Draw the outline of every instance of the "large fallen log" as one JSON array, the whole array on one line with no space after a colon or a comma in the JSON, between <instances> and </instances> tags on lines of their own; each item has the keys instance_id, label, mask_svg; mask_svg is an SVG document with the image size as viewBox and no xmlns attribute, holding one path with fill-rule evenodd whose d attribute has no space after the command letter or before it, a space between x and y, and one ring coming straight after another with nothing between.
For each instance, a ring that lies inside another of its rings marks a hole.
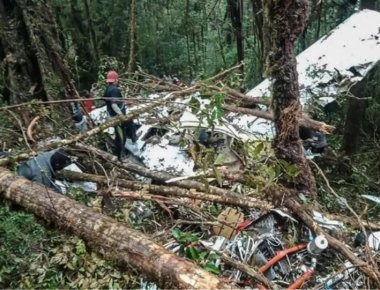
<instances>
[{"instance_id":1,"label":"large fallen log","mask_svg":"<svg viewBox=\"0 0 380 290\"><path fill-rule=\"evenodd\" d=\"M154 171L130 161L119 162L116 157L111 154L91 146L81 144L77 143L75 147L85 152L91 153L106 161L116 164L119 167L138 174L155 180L164 183L169 180L175 177L165 172ZM241 198L241 195L235 193L229 190L212 186L208 186L200 182L191 180L179 180L171 182L171 184L184 188L189 189L195 189L200 192L204 192L216 195L227 197ZM272 209L272 205L265 201L255 197L255 207L264 210ZM253 202L254 197L251 197Z\"/></svg>"},{"instance_id":2,"label":"large fallen log","mask_svg":"<svg viewBox=\"0 0 380 290\"><path fill-rule=\"evenodd\" d=\"M235 106L233 105L223 105L223 107L222 108L228 111L232 112L245 114L254 116L268 120L273 121L274 121L274 117L272 112L263 111L255 109L244 108ZM299 124L301 125L323 133L328 134L332 133L334 131L335 127L322 122L311 119L306 116L302 115L300 119L299 120Z\"/></svg>"},{"instance_id":3,"label":"large fallen log","mask_svg":"<svg viewBox=\"0 0 380 290\"><path fill-rule=\"evenodd\" d=\"M165 196L187 197L188 198L201 200L215 202L228 205L233 205L245 208L255 208L258 206L257 202L258 202L257 198L241 195L238 196L230 194L218 195L189 190L176 186L164 186L142 183L140 182L122 179L112 179L112 185L136 191L146 191L153 194ZM106 177L97 175L76 172L64 170L57 176L73 181L92 181L104 185L108 185L109 180ZM269 210L270 206L266 209Z\"/></svg>"},{"instance_id":4,"label":"large fallen log","mask_svg":"<svg viewBox=\"0 0 380 290\"><path fill-rule=\"evenodd\" d=\"M145 274L148 278L156 281L161 288L201 289L232 289L231 285L221 282L218 278L190 262L171 253L161 246L151 241L141 233L132 229L90 209L62 195L56 193L38 184L29 181L21 177L16 176L8 170L0 167L0 196L22 207L49 222L61 228L72 231L77 235L87 241L90 246L105 256L116 260L136 271Z\"/></svg>"}]
</instances>

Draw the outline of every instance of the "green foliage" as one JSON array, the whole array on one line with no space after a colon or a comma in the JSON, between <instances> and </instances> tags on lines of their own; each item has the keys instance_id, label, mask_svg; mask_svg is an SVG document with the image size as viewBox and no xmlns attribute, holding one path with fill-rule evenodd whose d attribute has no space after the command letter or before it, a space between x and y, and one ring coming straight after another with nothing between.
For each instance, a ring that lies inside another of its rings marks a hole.
<instances>
[{"instance_id":1,"label":"green foliage","mask_svg":"<svg viewBox=\"0 0 380 290\"><path fill-rule=\"evenodd\" d=\"M133 276L127 274L88 250L83 240L75 237L63 235L55 231L47 229L37 223L33 215L22 212L15 212L4 206L0 206L0 288L26 288L30 289L41 288L45 289L68 288L101 288L118 289L135 287L138 283Z\"/></svg>"},{"instance_id":2,"label":"green foliage","mask_svg":"<svg viewBox=\"0 0 380 290\"><path fill-rule=\"evenodd\" d=\"M204 269L212 273L216 274L220 274L220 270L217 264L218 260L220 259L218 255L214 253L203 250L194 245L200 240L198 236L194 234L184 232L177 228L172 230L172 235L175 239L180 245L179 253L180 255L196 262L202 265Z\"/></svg>"},{"instance_id":3,"label":"green foliage","mask_svg":"<svg viewBox=\"0 0 380 290\"><path fill-rule=\"evenodd\" d=\"M172 234L178 243L183 244L194 242L199 240L199 237L196 235L183 232L180 229L176 228L172 230Z\"/></svg>"}]
</instances>

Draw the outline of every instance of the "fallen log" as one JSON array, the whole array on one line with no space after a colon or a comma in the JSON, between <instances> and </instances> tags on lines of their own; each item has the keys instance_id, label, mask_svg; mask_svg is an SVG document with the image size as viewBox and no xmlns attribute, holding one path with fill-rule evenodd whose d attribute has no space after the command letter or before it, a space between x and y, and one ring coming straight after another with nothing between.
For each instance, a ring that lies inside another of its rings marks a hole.
<instances>
[{"instance_id":1,"label":"fallen log","mask_svg":"<svg viewBox=\"0 0 380 290\"><path fill-rule=\"evenodd\" d=\"M97 212L66 197L37 184L15 175L7 169L0 167L0 196L22 207L49 222L61 228L72 231L87 242L92 247L100 253L121 263L157 282L161 288L202 289L232 289L231 285L221 282L218 278L190 262L171 253L161 246L149 240L147 236Z\"/></svg>"},{"instance_id":2,"label":"fallen log","mask_svg":"<svg viewBox=\"0 0 380 290\"><path fill-rule=\"evenodd\" d=\"M274 121L274 117L272 112L268 112L255 109L251 109L239 107L232 105L223 105L222 108L228 111L232 112L245 114L254 116L268 120L273 121ZM306 116L302 115L299 121L300 126L301 125L307 127L325 134L329 134L333 132L335 129L335 127L322 122L311 119Z\"/></svg>"},{"instance_id":3,"label":"fallen log","mask_svg":"<svg viewBox=\"0 0 380 290\"><path fill-rule=\"evenodd\" d=\"M77 143L75 147L85 152L91 153L97 156L106 161L116 164L120 167L138 174L155 180L160 182L164 182L171 179L175 177L165 172L154 171L130 161L119 162L116 157L108 153L94 147ZM178 181L173 181L171 184L175 185L182 188L191 189L195 189L200 192L204 192L225 197L238 199L242 196L229 190L224 189L213 186L207 186L201 182L190 180L180 180ZM263 210L267 210L272 208L271 204L263 200L258 199L250 197L255 200L255 207Z\"/></svg>"},{"instance_id":4,"label":"fallen log","mask_svg":"<svg viewBox=\"0 0 380 290\"><path fill-rule=\"evenodd\" d=\"M226 194L222 195L208 194L201 192L190 190L175 186L164 186L141 183L142 182L133 181L122 179L112 179L113 186L118 186L132 190L137 191L143 190L153 194L167 196L185 197L189 198L219 203L227 205L233 205L245 208L258 208L258 199L252 197L241 195L235 195ZM67 179L73 181L92 181L99 184L108 185L108 180L106 177L97 175L82 173L64 170L58 174L58 177ZM272 209L269 207L260 209L267 210Z\"/></svg>"}]
</instances>

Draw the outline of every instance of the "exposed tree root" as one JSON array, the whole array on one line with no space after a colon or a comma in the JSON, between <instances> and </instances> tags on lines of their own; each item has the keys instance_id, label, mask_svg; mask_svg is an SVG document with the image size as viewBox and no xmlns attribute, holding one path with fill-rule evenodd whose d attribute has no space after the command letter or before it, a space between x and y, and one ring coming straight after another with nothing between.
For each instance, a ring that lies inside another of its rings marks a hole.
<instances>
[{"instance_id":1,"label":"exposed tree root","mask_svg":"<svg viewBox=\"0 0 380 290\"><path fill-rule=\"evenodd\" d=\"M29 125L28 124L27 132L27 136L29 140L35 143L36 142L34 138L33 137L33 130L35 126L40 118L40 116L36 116L36 118L35 116Z\"/></svg>"}]
</instances>

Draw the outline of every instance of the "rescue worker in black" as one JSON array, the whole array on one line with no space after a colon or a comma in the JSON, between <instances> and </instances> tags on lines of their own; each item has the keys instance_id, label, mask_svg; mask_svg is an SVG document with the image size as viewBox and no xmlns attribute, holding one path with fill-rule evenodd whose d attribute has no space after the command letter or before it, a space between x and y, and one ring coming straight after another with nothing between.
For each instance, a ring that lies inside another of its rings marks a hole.
<instances>
[{"instance_id":1,"label":"rescue worker in black","mask_svg":"<svg viewBox=\"0 0 380 290\"><path fill-rule=\"evenodd\" d=\"M126 106L120 89L118 86L118 80L119 76L116 71L109 71L107 74L107 87L104 93L103 97L106 103L108 115L112 118L117 116L126 114ZM125 147L126 139L129 138L131 139L133 143L137 141L135 126L133 120L129 120L118 125L114 127L115 131L115 137L114 144L115 150L115 154L121 161L127 157L127 151Z\"/></svg>"}]
</instances>

